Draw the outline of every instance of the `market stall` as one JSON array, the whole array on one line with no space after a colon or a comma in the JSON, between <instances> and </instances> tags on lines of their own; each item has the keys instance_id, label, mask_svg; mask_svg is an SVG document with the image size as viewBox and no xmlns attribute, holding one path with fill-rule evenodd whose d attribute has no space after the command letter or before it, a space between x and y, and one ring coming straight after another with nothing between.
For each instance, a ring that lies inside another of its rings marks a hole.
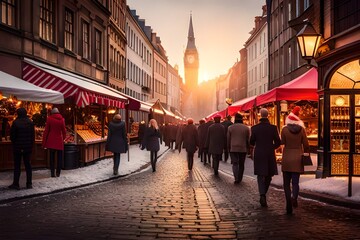
<instances>
[{"instance_id":1,"label":"market stall","mask_svg":"<svg viewBox=\"0 0 360 240\"><path fill-rule=\"evenodd\" d=\"M75 162L78 160L82 164L86 164L93 161L111 155L105 149L107 130L106 128L109 121L111 121L113 115L120 109L124 109L129 100L119 92L106 85L55 67L33 60L25 58L23 62L23 79L40 87L61 92L64 96L66 104L56 105L64 116L67 128L67 134L64 155ZM63 161L66 162L66 157Z\"/></svg>"},{"instance_id":2,"label":"market stall","mask_svg":"<svg viewBox=\"0 0 360 240\"><path fill-rule=\"evenodd\" d=\"M36 113L40 113L42 109L54 104L60 104L64 103L64 98L62 93L55 91L45 89L24 81L7 73L0 71L0 121L1 133L2 135L0 139L0 170L13 169L13 155L12 144L10 140L10 127L15 117L16 108L22 107L26 108L29 114L33 119L37 117ZM36 138L31 161L33 167L42 167L47 166L46 156L46 152L42 147L42 140L38 133L43 129L36 127Z\"/></svg>"}]
</instances>

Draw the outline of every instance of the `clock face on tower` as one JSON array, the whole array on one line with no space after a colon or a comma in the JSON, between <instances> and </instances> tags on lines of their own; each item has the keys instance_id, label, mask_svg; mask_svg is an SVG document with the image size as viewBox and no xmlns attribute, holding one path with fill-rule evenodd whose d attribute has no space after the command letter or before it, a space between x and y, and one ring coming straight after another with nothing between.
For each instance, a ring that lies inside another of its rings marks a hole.
<instances>
[{"instance_id":1,"label":"clock face on tower","mask_svg":"<svg viewBox=\"0 0 360 240\"><path fill-rule=\"evenodd\" d=\"M195 60L195 56L191 54L189 54L188 56L187 54L187 59L188 63L192 64Z\"/></svg>"}]
</instances>

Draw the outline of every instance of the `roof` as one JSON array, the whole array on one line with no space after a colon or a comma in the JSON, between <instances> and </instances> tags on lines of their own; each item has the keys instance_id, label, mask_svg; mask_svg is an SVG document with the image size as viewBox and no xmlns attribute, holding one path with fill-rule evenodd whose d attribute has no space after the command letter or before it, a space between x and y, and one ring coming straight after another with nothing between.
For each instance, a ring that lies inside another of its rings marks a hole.
<instances>
[{"instance_id":1,"label":"roof","mask_svg":"<svg viewBox=\"0 0 360 240\"><path fill-rule=\"evenodd\" d=\"M29 83L21 79L1 71L0 72L0 92L5 95L11 95L16 96L17 99L25 101L39 102L57 104L64 104L64 99L63 94L57 91L50 90L36 86L36 85Z\"/></svg>"}]
</instances>

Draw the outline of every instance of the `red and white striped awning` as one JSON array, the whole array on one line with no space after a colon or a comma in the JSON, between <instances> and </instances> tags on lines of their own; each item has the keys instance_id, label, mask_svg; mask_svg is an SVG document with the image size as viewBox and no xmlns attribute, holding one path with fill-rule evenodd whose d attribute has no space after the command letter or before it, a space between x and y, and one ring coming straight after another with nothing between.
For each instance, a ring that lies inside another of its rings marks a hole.
<instances>
[{"instance_id":1,"label":"red and white striped awning","mask_svg":"<svg viewBox=\"0 0 360 240\"><path fill-rule=\"evenodd\" d=\"M73 98L77 106L84 107L93 103L120 108L124 108L126 103L127 99L120 94L120 92L105 85L61 69L29 59L25 59L23 62L23 79L33 84L43 88L50 89L60 92L64 95L64 98Z\"/></svg>"}]
</instances>

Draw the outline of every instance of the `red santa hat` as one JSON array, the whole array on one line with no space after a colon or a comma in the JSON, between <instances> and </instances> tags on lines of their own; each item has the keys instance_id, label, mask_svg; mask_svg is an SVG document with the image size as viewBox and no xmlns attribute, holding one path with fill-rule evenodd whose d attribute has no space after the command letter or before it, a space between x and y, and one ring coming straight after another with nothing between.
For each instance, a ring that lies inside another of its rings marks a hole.
<instances>
[{"instance_id":1,"label":"red santa hat","mask_svg":"<svg viewBox=\"0 0 360 240\"><path fill-rule=\"evenodd\" d=\"M301 126L304 127L304 123L303 122L298 116L299 116L300 108L299 106L296 106L292 111L286 118L285 123L286 125L291 124L296 124Z\"/></svg>"}]
</instances>

